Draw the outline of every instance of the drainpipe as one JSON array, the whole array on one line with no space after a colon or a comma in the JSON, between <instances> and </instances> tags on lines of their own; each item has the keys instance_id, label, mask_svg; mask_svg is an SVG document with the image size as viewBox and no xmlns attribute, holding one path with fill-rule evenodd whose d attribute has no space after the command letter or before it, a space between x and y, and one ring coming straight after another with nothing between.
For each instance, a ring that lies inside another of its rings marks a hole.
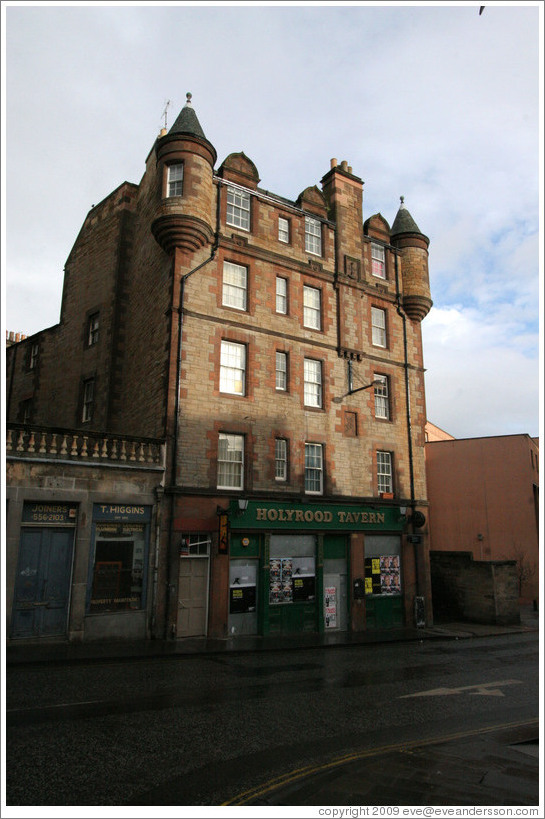
<instances>
[{"instance_id":1,"label":"drainpipe","mask_svg":"<svg viewBox=\"0 0 545 819\"><path fill-rule=\"evenodd\" d=\"M407 319L402 307L401 295L399 286L398 249L395 249L394 256L396 291L396 309L399 316L401 317L403 325L403 341L404 359L407 431L410 486L410 507L414 515L415 504L414 471L412 433L412 423L411 419L410 396L409 367L408 358L407 329L406 325ZM418 545L414 544L415 567L416 577L416 590L417 596L420 596L420 578L418 552Z\"/></svg>"},{"instance_id":2,"label":"drainpipe","mask_svg":"<svg viewBox=\"0 0 545 819\"><path fill-rule=\"evenodd\" d=\"M180 422L179 418L182 357L182 341L185 282L188 278L214 259L219 243L220 209L220 188L218 184L217 195L216 218L216 229L210 256L201 263L181 277L178 312L178 340L176 378L175 410L175 421L172 450L171 469L171 486L176 485L176 469L180 440ZM173 635L173 625L169 636L168 613L170 609L170 597L175 589L172 581L171 562L171 557L173 549L174 531L175 493L171 491L171 498L170 521L167 560L168 575L167 586L169 593L169 603L165 620L165 639Z\"/></svg>"}]
</instances>

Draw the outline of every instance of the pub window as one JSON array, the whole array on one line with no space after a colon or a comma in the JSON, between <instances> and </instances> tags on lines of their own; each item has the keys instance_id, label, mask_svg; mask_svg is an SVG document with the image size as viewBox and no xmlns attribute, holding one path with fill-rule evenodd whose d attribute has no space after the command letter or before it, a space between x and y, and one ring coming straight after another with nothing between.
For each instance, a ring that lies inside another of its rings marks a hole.
<instances>
[{"instance_id":1,"label":"pub window","mask_svg":"<svg viewBox=\"0 0 545 819\"><path fill-rule=\"evenodd\" d=\"M389 493L393 492L392 456L390 452L382 451L377 451L377 468L378 490L379 493Z\"/></svg>"}]
</instances>

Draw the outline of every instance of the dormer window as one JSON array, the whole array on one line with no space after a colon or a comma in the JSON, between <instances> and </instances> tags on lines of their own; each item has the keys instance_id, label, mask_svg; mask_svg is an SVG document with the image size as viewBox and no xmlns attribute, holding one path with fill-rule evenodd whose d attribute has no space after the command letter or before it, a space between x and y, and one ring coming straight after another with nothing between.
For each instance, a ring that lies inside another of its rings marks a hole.
<instances>
[{"instance_id":1,"label":"dormer window","mask_svg":"<svg viewBox=\"0 0 545 819\"><path fill-rule=\"evenodd\" d=\"M227 224L249 231L250 229L250 197L249 193L237 189L229 186L227 189L227 216L226 218Z\"/></svg>"},{"instance_id":2,"label":"dormer window","mask_svg":"<svg viewBox=\"0 0 545 819\"><path fill-rule=\"evenodd\" d=\"M305 219L305 250L309 253L321 256L322 252L321 229L321 224L319 220L306 216Z\"/></svg>"},{"instance_id":3,"label":"dormer window","mask_svg":"<svg viewBox=\"0 0 545 819\"><path fill-rule=\"evenodd\" d=\"M176 163L168 166L167 195L169 197L181 196L183 191L183 163Z\"/></svg>"},{"instance_id":4,"label":"dormer window","mask_svg":"<svg viewBox=\"0 0 545 819\"><path fill-rule=\"evenodd\" d=\"M379 278L384 279L386 278L385 262L385 257L384 246L373 243L371 245L372 269L372 275Z\"/></svg>"}]
</instances>

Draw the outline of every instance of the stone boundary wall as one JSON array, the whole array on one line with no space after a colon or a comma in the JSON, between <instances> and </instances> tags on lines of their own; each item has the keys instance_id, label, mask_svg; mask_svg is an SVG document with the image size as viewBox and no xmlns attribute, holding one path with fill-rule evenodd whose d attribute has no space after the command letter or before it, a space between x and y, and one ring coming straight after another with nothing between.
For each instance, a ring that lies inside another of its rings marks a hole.
<instances>
[{"instance_id":1,"label":"stone boundary wall","mask_svg":"<svg viewBox=\"0 0 545 819\"><path fill-rule=\"evenodd\" d=\"M432 593L434 617L435 622L458 620L485 624L508 625L520 623L516 561L476 561L470 552L454 552L430 551Z\"/></svg>"}]
</instances>

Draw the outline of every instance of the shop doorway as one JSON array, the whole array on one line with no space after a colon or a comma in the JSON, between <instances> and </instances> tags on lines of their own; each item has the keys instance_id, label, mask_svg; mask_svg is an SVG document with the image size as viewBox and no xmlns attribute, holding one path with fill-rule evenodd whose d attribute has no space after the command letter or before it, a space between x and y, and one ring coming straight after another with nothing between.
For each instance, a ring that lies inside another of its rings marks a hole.
<instances>
[{"instance_id":1,"label":"shop doorway","mask_svg":"<svg viewBox=\"0 0 545 819\"><path fill-rule=\"evenodd\" d=\"M208 615L210 536L206 533L200 534L185 533L181 537L178 596L177 637L207 636Z\"/></svg>"},{"instance_id":2,"label":"shop doorway","mask_svg":"<svg viewBox=\"0 0 545 819\"><path fill-rule=\"evenodd\" d=\"M258 559L232 559L230 563L230 585L229 618L228 626L230 635L242 635L257 634L258 627L257 620L257 589Z\"/></svg>"},{"instance_id":3,"label":"shop doorway","mask_svg":"<svg viewBox=\"0 0 545 819\"><path fill-rule=\"evenodd\" d=\"M15 588L12 630L12 638L66 636L67 630L74 537L74 528L38 527L22 528Z\"/></svg>"},{"instance_id":4,"label":"shop doorway","mask_svg":"<svg viewBox=\"0 0 545 819\"><path fill-rule=\"evenodd\" d=\"M343 631L347 630L347 577L346 573L325 573L327 571L326 564L330 561L324 561L324 575L323 581L324 589L324 625L326 631L334 630Z\"/></svg>"}]
</instances>

